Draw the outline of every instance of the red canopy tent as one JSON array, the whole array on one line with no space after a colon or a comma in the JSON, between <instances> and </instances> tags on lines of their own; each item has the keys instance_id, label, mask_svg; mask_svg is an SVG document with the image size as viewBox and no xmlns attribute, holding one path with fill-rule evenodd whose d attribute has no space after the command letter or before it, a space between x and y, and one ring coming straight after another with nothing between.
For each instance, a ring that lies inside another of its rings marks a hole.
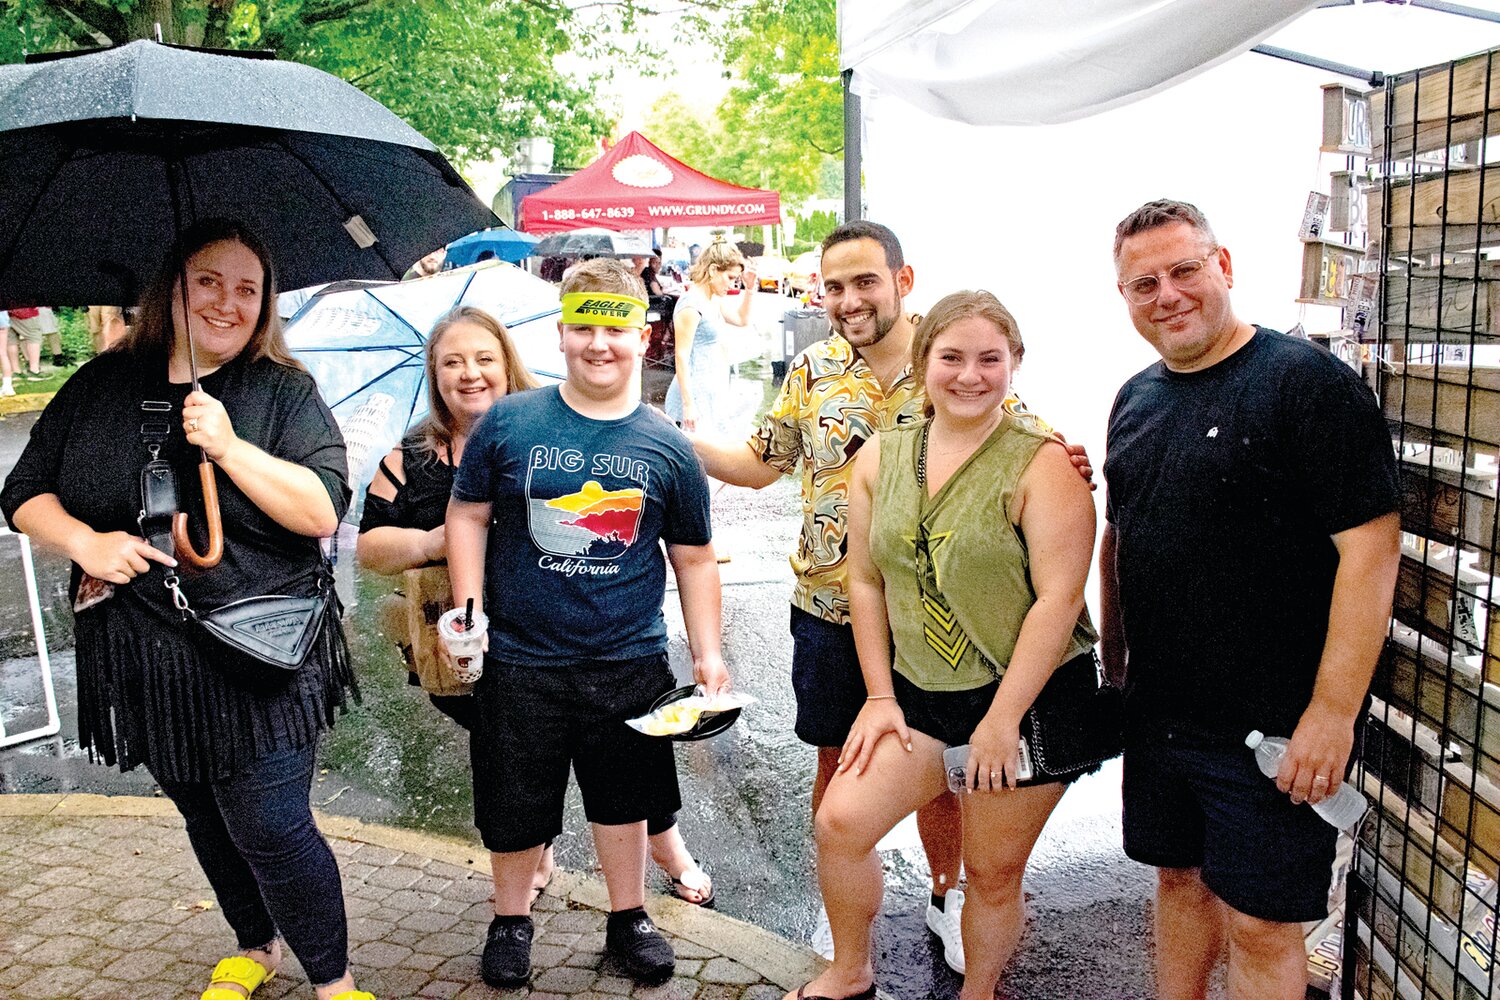
<instances>
[{"instance_id":1,"label":"red canopy tent","mask_svg":"<svg viewBox=\"0 0 1500 1000\"><path fill-rule=\"evenodd\" d=\"M594 226L620 231L682 226L778 224L782 219L778 192L736 186L696 171L663 152L638 132L631 132L593 163L558 184L525 198L521 203L520 228L528 233L547 233Z\"/></svg>"}]
</instances>

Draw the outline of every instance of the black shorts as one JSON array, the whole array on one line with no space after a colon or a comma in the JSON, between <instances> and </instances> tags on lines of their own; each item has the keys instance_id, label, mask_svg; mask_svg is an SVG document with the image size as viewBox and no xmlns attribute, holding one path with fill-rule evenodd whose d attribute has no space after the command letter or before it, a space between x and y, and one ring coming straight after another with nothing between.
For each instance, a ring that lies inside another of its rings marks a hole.
<instances>
[{"instance_id":1,"label":"black shorts","mask_svg":"<svg viewBox=\"0 0 1500 1000\"><path fill-rule=\"evenodd\" d=\"M902 675L893 671L893 690L908 726L950 747L969 744L973 732L990 708L999 686L998 680L978 688L953 691L931 691L920 688ZM1046 781L1035 779L1018 783L1022 786L1056 783L1070 784L1084 775L1099 770L1099 765L1092 766Z\"/></svg>"},{"instance_id":2,"label":"black shorts","mask_svg":"<svg viewBox=\"0 0 1500 1000\"><path fill-rule=\"evenodd\" d=\"M1252 751L1244 747L1210 743L1181 734L1158 732L1149 737L1137 734L1127 741L1123 766L1123 820L1125 853L1135 861L1159 867L1200 868L1204 884L1229 906L1252 917L1279 922L1310 922L1326 918L1333 881L1337 832L1305 804L1297 805L1257 768Z\"/></svg>"},{"instance_id":3,"label":"black shorts","mask_svg":"<svg viewBox=\"0 0 1500 1000\"><path fill-rule=\"evenodd\" d=\"M978 688L952 691L930 691L919 687L899 673L892 671L893 690L908 726L950 747L965 745L969 742L974 730L991 707L999 682L995 681Z\"/></svg>"},{"instance_id":4,"label":"black shorts","mask_svg":"<svg viewBox=\"0 0 1500 1000\"><path fill-rule=\"evenodd\" d=\"M621 825L669 815L681 807L671 740L644 736L623 721L644 713L659 695L676 687L664 653L622 661L587 661L559 667L514 666L487 657L474 693L478 711L470 742L475 798L475 821L486 849L499 853L528 849L555 839L563 830L564 801L570 764L576 774L588 821L602 825Z\"/></svg>"},{"instance_id":5,"label":"black shorts","mask_svg":"<svg viewBox=\"0 0 1500 1000\"><path fill-rule=\"evenodd\" d=\"M790 629L793 640L792 681L797 704L795 735L804 742L817 747L842 747L868 693L860 668L851 626L826 621L794 605L791 609Z\"/></svg>"}]
</instances>

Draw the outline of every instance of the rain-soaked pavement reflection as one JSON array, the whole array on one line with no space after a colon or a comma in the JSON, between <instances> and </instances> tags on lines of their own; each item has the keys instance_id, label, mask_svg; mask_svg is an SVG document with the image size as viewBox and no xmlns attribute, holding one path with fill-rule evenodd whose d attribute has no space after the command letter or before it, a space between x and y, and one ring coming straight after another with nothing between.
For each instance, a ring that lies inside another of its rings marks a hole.
<instances>
[{"instance_id":1,"label":"rain-soaked pavement reflection","mask_svg":"<svg viewBox=\"0 0 1500 1000\"><path fill-rule=\"evenodd\" d=\"M737 685L759 699L723 737L678 747L684 805L679 817L688 845L715 880L719 910L796 939L808 936L819 903L807 828L813 756L791 733L790 640L787 627L790 572L786 560L797 531L799 504L794 481L784 480L762 492L725 488L715 501L716 545L732 560L723 566L726 655ZM1150 996L1147 903L1153 881L1149 871L1124 859L1119 846L1119 771L1116 763L1070 790L1039 843L1027 878L1032 924L998 995L1015 998L1129 998ZM392 582L365 573L349 626L365 698L324 742L313 802L329 812L473 839L466 737L408 684L396 651L373 626L375 600ZM153 784L143 769L125 775L89 762L76 746L70 620L65 603L66 565L55 557L41 556L38 569L63 718L63 736L0 752L0 791L153 794ZM882 987L903 1000L956 997L959 981L946 967L922 922L927 888L925 865L910 822L886 839L887 899L877 930ZM41 696L15 541L0 539L0 715L11 732L36 724ZM561 864L580 869L595 864L576 790L569 797L567 831L557 843ZM28 417L0 419L0 469L8 469L30 424ZM674 670L687 677L686 646L673 592L667 601Z\"/></svg>"}]
</instances>

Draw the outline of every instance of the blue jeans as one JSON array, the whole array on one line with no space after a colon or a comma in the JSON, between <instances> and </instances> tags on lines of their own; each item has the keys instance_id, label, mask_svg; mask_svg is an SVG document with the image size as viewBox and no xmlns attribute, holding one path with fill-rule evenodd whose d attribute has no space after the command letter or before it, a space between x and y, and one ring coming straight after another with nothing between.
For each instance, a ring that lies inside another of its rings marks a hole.
<instances>
[{"instance_id":1,"label":"blue jeans","mask_svg":"<svg viewBox=\"0 0 1500 1000\"><path fill-rule=\"evenodd\" d=\"M274 752L253 761L245 771L213 782L178 782L152 775L183 816L190 842L242 949L265 948L279 931L315 986L334 982L346 974L348 963L347 925L340 876L334 856L314 823L309 804L315 745Z\"/></svg>"}]
</instances>

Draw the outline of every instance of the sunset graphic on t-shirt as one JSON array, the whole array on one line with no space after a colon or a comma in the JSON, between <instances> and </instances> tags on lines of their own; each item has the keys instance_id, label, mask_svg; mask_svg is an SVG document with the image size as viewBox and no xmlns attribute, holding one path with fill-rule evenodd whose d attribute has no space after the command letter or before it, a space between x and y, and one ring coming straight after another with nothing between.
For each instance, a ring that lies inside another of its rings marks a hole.
<instances>
[{"instance_id":1,"label":"sunset graphic on t-shirt","mask_svg":"<svg viewBox=\"0 0 1500 1000\"><path fill-rule=\"evenodd\" d=\"M532 500L530 505L533 535L540 542L545 538L544 548L556 554L596 558L613 558L629 547L635 537L645 492L639 488L605 490L596 480L589 480L576 492L544 501Z\"/></svg>"}]
</instances>

